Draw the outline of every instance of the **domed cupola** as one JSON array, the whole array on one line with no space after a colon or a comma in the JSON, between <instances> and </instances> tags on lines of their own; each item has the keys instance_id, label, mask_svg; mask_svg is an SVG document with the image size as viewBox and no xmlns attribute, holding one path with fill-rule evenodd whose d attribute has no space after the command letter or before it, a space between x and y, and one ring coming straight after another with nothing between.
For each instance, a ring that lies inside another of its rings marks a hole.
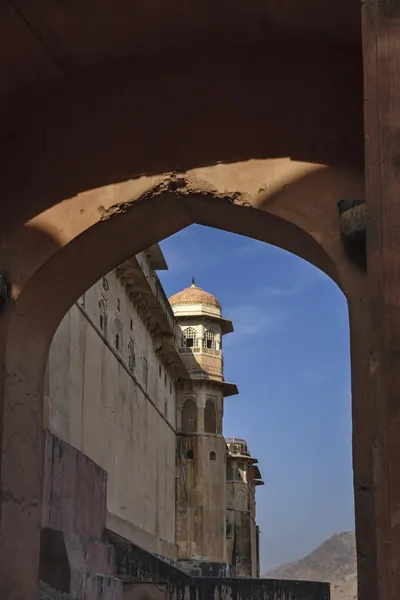
<instances>
[{"instance_id":1,"label":"domed cupola","mask_svg":"<svg viewBox=\"0 0 400 600\"><path fill-rule=\"evenodd\" d=\"M212 294L204 290L195 284L194 278L192 278L192 285L171 296L169 299L170 304L177 319L197 317L206 317L218 321L222 334L226 334L233 331L232 322L222 318L221 302Z\"/></svg>"},{"instance_id":2,"label":"domed cupola","mask_svg":"<svg viewBox=\"0 0 400 600\"><path fill-rule=\"evenodd\" d=\"M180 353L192 379L198 379L219 382L223 387L223 395L237 394L237 387L224 381L223 371L222 336L233 331L232 321L222 318L221 302L212 294L197 286L193 277L191 286L171 296L169 300L180 330L179 349Z\"/></svg>"},{"instance_id":3,"label":"domed cupola","mask_svg":"<svg viewBox=\"0 0 400 600\"><path fill-rule=\"evenodd\" d=\"M170 297L169 301L172 306L184 306L196 304L199 305L204 305L218 309L218 310L221 315L221 305L218 299L213 295L205 291L196 285L193 277L191 286L186 288Z\"/></svg>"}]
</instances>

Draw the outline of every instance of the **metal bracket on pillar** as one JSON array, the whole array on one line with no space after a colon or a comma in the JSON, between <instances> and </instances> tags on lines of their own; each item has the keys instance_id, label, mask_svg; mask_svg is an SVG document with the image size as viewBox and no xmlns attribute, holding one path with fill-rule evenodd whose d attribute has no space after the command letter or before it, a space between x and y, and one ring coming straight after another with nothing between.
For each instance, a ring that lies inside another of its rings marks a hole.
<instances>
[{"instance_id":1,"label":"metal bracket on pillar","mask_svg":"<svg viewBox=\"0 0 400 600\"><path fill-rule=\"evenodd\" d=\"M366 267L366 200L354 199L352 200L342 200L337 203L339 213L340 225L339 223L341 237L345 251L349 259L353 262L364 268Z\"/></svg>"},{"instance_id":2,"label":"metal bracket on pillar","mask_svg":"<svg viewBox=\"0 0 400 600\"><path fill-rule=\"evenodd\" d=\"M12 288L10 280L7 273L0 269L0 318L12 305Z\"/></svg>"}]
</instances>

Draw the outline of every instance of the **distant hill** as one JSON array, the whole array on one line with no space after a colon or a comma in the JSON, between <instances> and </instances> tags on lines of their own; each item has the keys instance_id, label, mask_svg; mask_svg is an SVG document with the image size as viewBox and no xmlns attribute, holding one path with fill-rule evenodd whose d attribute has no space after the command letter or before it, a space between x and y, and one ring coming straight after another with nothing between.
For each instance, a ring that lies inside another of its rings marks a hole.
<instances>
[{"instance_id":1,"label":"distant hill","mask_svg":"<svg viewBox=\"0 0 400 600\"><path fill-rule=\"evenodd\" d=\"M354 532L344 532L335 535L321 544L317 549L301 560L283 565L263 575L261 577L284 579L318 581L326 581L331 583L331 600L356 600L357 593L356 553Z\"/></svg>"}]
</instances>

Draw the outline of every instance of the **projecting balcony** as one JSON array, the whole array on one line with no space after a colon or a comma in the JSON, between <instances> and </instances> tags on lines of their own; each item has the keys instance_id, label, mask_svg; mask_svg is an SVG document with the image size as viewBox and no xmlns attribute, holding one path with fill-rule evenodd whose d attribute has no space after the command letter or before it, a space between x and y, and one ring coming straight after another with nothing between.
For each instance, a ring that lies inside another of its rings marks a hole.
<instances>
[{"instance_id":1,"label":"projecting balcony","mask_svg":"<svg viewBox=\"0 0 400 600\"><path fill-rule=\"evenodd\" d=\"M247 444L246 440L238 438L226 438L226 442L228 447L229 453L232 455L241 455L250 457L250 455Z\"/></svg>"},{"instance_id":2,"label":"projecting balcony","mask_svg":"<svg viewBox=\"0 0 400 600\"><path fill-rule=\"evenodd\" d=\"M249 451L246 440L239 438L226 438L226 443L228 451L229 456L233 458L244 458L250 466L255 465L258 461L256 458L252 457Z\"/></svg>"}]
</instances>

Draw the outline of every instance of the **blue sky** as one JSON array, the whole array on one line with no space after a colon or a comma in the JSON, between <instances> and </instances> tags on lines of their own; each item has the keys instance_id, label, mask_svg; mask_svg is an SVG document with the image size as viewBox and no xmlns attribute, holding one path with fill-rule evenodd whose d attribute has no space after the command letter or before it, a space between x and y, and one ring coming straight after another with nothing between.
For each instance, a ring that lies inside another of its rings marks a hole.
<instances>
[{"instance_id":1,"label":"blue sky","mask_svg":"<svg viewBox=\"0 0 400 600\"><path fill-rule=\"evenodd\" d=\"M239 395L225 399L224 435L247 438L252 455L256 456L266 485L257 489L257 519L261 529L260 547L262 572L286 562L301 558L334 533L354 528L351 453L351 402L348 316L346 300L337 286L323 273L297 257L267 244L237 235L197 225L193 225L160 243L170 270L158 273L168 296L190 285L193 274L197 285L217 296L222 304L224 316L233 320L235 331L224 338L225 379L238 385Z\"/></svg>"}]
</instances>

